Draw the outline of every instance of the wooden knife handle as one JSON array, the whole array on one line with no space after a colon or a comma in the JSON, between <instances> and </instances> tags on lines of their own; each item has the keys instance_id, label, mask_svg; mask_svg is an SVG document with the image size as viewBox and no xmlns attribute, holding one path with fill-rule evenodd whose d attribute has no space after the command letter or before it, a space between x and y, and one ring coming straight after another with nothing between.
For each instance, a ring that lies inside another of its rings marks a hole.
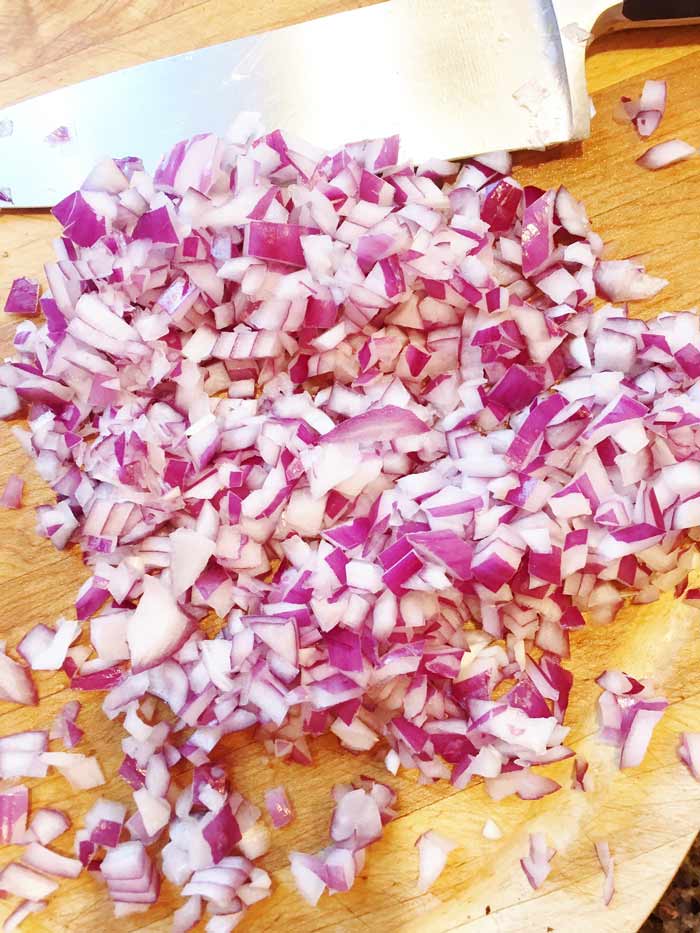
<instances>
[{"instance_id":1,"label":"wooden knife handle","mask_svg":"<svg viewBox=\"0 0 700 933\"><path fill-rule=\"evenodd\" d=\"M664 26L678 24L700 24L700 0L553 0L559 23L563 26L570 22L577 23L597 37L613 31L630 28Z\"/></svg>"},{"instance_id":2,"label":"wooden knife handle","mask_svg":"<svg viewBox=\"0 0 700 933\"><path fill-rule=\"evenodd\" d=\"M646 21L651 23L656 20L666 20L700 18L700 0L625 0L622 10L623 16L633 22Z\"/></svg>"}]
</instances>

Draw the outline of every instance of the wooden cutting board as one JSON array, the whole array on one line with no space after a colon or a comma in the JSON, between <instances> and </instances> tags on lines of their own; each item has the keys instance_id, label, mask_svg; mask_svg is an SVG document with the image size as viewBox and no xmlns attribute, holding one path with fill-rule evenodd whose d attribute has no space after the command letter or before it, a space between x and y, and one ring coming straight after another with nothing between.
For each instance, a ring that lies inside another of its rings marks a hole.
<instances>
[{"instance_id":1,"label":"wooden cutting board","mask_svg":"<svg viewBox=\"0 0 700 933\"><path fill-rule=\"evenodd\" d=\"M631 933L639 928L670 880L700 827L700 788L675 758L678 732L700 728L700 613L666 597L657 604L627 612L613 625L574 636L572 665L577 678L568 717L573 747L591 762L596 791L587 795L569 791L569 761L547 769L565 788L542 802L490 801L480 784L457 794L449 786L417 787L411 775L396 777L400 815L370 852L365 870L350 894L324 897L318 909L309 908L294 891L287 866L289 849L313 852L325 844L331 807L330 786L365 773L383 778L383 767L368 755L352 756L327 737L315 743L313 769L267 760L248 734L231 738L216 752L244 794L261 806L265 787L285 783L298 811L294 824L273 834L273 848L261 862L274 876L274 897L252 908L241 929L292 933L402 930L406 933L588 932ZM670 83L670 105L657 140L679 136L700 148L700 29L676 29L614 36L596 43L589 61L589 79L598 113L589 142L520 159L519 178L542 185L564 183L586 204L613 257L640 256L652 273L672 280L655 306L667 310L691 307L700 295L700 158L653 174L637 168L633 159L645 149L632 130L611 122L612 104L621 93L637 94L645 77L665 77ZM30 0L0 7L0 106L110 70L353 5L339 0L285 0L263 5L251 0ZM0 422L0 489L11 472L22 472L28 483L21 512L0 511L0 634L13 648L28 627L71 613L75 590L87 574L76 549L60 553L34 535L33 508L48 496L6 425ZM639 677L652 677L671 703L641 768L618 773L612 751L595 742L595 677L606 667L621 668ZM103 886L90 877L64 882L45 912L30 918L22 929L35 933L90 933L102 929L167 933L168 916L181 899L166 883L159 903L146 914L115 923ZM128 788L114 775L120 761L121 727L101 716L99 696L87 694L79 722L87 733L78 751L97 755L109 780L105 787L76 795L60 775L30 782L32 807L54 805L68 810L77 825L98 795L130 802ZM0 300L19 274L39 275L58 227L44 212L0 215ZM62 675L38 675L41 703L36 710L0 705L0 734L47 725L71 695ZM460 843L430 894L416 896L417 836L433 827ZM558 852L550 878L539 892L531 891L518 865L532 828L543 829ZM602 877L592 848L596 839L608 839L617 862L617 894L608 910L601 902ZM484 841L480 832L487 817L495 818L505 834L499 842ZM0 350L10 352L12 324L0 322ZM69 854L73 835L67 834L55 847ZM18 853L9 848L2 852L2 863ZM360 50L346 50L362 67Z\"/></svg>"}]
</instances>

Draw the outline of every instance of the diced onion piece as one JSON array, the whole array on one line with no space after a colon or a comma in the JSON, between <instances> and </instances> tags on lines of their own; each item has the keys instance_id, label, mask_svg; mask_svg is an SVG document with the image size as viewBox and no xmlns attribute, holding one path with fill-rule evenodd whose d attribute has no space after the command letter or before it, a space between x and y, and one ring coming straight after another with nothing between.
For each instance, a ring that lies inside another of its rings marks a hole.
<instances>
[{"instance_id":1,"label":"diced onion piece","mask_svg":"<svg viewBox=\"0 0 700 933\"><path fill-rule=\"evenodd\" d=\"M36 688L30 674L29 670L6 655L4 651L0 651L0 699L23 705L33 706L37 705L38 700Z\"/></svg>"},{"instance_id":2,"label":"diced onion piece","mask_svg":"<svg viewBox=\"0 0 700 933\"><path fill-rule=\"evenodd\" d=\"M540 888L550 873L552 867L550 863L556 854L556 850L548 846L544 834L538 832L529 834L529 854L521 859L521 866L532 888L536 890Z\"/></svg>"},{"instance_id":3,"label":"diced onion piece","mask_svg":"<svg viewBox=\"0 0 700 933\"><path fill-rule=\"evenodd\" d=\"M287 825L293 821L295 814L284 787L281 786L269 789L265 793L265 803L272 821L275 828L279 829Z\"/></svg>"},{"instance_id":4,"label":"diced onion piece","mask_svg":"<svg viewBox=\"0 0 700 933\"><path fill-rule=\"evenodd\" d=\"M2 929L4 933L8 933L20 927L23 922L30 914L42 911L48 906L46 901L27 900L23 900L7 917L3 923Z\"/></svg>"},{"instance_id":5,"label":"diced onion piece","mask_svg":"<svg viewBox=\"0 0 700 933\"><path fill-rule=\"evenodd\" d=\"M697 151L695 147L679 139L673 139L666 142L657 144L648 149L636 160L638 165L651 170L657 170L693 157Z\"/></svg>"},{"instance_id":6,"label":"diced onion piece","mask_svg":"<svg viewBox=\"0 0 700 933\"><path fill-rule=\"evenodd\" d=\"M429 830L421 835L416 842L419 853L419 868L418 893L424 893L433 885L444 869L449 853L458 845L451 840L434 830Z\"/></svg>"},{"instance_id":7,"label":"diced onion piece","mask_svg":"<svg viewBox=\"0 0 700 933\"><path fill-rule=\"evenodd\" d=\"M170 589L158 578L146 576L143 581L144 593L136 609L129 620L126 633L133 669L139 671L154 667L166 660L182 645L191 628L186 616L178 607L174 596Z\"/></svg>"},{"instance_id":8,"label":"diced onion piece","mask_svg":"<svg viewBox=\"0 0 700 933\"><path fill-rule=\"evenodd\" d=\"M19 509L21 506L22 495L24 487L24 480L16 474L11 474L8 478L5 488L0 499L0 507L11 509Z\"/></svg>"},{"instance_id":9,"label":"diced onion piece","mask_svg":"<svg viewBox=\"0 0 700 933\"><path fill-rule=\"evenodd\" d=\"M27 278L18 278L13 281L4 307L5 313L29 316L38 315L40 288L39 283Z\"/></svg>"},{"instance_id":10,"label":"diced onion piece","mask_svg":"<svg viewBox=\"0 0 700 933\"><path fill-rule=\"evenodd\" d=\"M21 857L21 863L49 875L61 877L77 878L83 869L80 861L56 853L37 842L32 842L25 849Z\"/></svg>"},{"instance_id":11,"label":"diced onion piece","mask_svg":"<svg viewBox=\"0 0 700 933\"><path fill-rule=\"evenodd\" d=\"M24 841L29 803L28 788L22 784L0 791L0 845L17 844Z\"/></svg>"},{"instance_id":12,"label":"diced onion piece","mask_svg":"<svg viewBox=\"0 0 700 933\"><path fill-rule=\"evenodd\" d=\"M75 753L46 752L41 756L44 763L59 770L75 789L84 790L100 786L106 782L97 758L93 756L87 756Z\"/></svg>"},{"instance_id":13,"label":"diced onion piece","mask_svg":"<svg viewBox=\"0 0 700 933\"><path fill-rule=\"evenodd\" d=\"M54 809L45 808L34 811L29 825L29 837L44 845L48 845L55 839L64 834L70 827L71 823L69 818L64 812Z\"/></svg>"},{"instance_id":14,"label":"diced onion piece","mask_svg":"<svg viewBox=\"0 0 700 933\"><path fill-rule=\"evenodd\" d=\"M57 882L36 871L29 867L16 862L10 862L0 873L0 890L12 895L29 900L42 900L54 892L58 886Z\"/></svg>"}]
</instances>

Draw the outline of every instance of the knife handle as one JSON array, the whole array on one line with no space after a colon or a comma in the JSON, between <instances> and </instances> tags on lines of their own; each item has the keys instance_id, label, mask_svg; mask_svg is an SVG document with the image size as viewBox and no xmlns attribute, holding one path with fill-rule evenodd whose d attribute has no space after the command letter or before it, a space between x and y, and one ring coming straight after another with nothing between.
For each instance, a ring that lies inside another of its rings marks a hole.
<instances>
[{"instance_id":1,"label":"knife handle","mask_svg":"<svg viewBox=\"0 0 700 933\"><path fill-rule=\"evenodd\" d=\"M700 24L700 0L553 0L558 20L562 26L570 22L576 23L591 33L594 38L622 29L690 24Z\"/></svg>"},{"instance_id":2,"label":"knife handle","mask_svg":"<svg viewBox=\"0 0 700 933\"><path fill-rule=\"evenodd\" d=\"M624 17L633 22L663 20L700 18L700 0L624 0L622 11Z\"/></svg>"},{"instance_id":3,"label":"knife handle","mask_svg":"<svg viewBox=\"0 0 700 933\"><path fill-rule=\"evenodd\" d=\"M558 11L560 5L565 12L569 14L575 11L579 17L573 21L581 22L584 28L590 28L592 35L596 38L607 33L629 28L700 24L700 0L627 0L615 2L608 0L555 0ZM588 15L588 19L583 18L584 10Z\"/></svg>"}]
</instances>

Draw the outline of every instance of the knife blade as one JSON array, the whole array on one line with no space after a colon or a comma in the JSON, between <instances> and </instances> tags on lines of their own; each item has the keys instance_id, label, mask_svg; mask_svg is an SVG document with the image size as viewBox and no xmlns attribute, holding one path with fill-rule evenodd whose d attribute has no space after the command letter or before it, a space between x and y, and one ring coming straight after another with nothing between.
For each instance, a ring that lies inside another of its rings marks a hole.
<instances>
[{"instance_id":1,"label":"knife blade","mask_svg":"<svg viewBox=\"0 0 700 933\"><path fill-rule=\"evenodd\" d=\"M139 155L151 171L164 151L181 139L205 130L223 133L238 110L259 111L267 128L281 127L325 149L350 141L401 133L403 155L419 162L428 157L457 157L497 149L541 147L570 138L573 130L571 101L561 38L552 1L542 0L390 0L380 3L148 63L69 86L0 110L0 125L12 131L0 139L0 188L8 189L15 207L39 207L53 204L79 186L95 163L106 156ZM59 126L69 127L70 141L54 144L46 139Z\"/></svg>"}]
</instances>

